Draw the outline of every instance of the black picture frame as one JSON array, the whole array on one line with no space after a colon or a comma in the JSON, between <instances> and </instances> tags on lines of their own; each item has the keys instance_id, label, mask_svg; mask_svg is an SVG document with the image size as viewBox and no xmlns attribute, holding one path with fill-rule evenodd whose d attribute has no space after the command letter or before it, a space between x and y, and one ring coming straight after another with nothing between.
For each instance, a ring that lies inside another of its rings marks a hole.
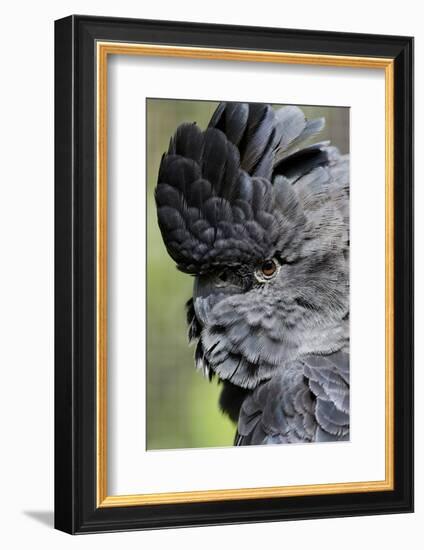
<instances>
[{"instance_id":1,"label":"black picture frame","mask_svg":"<svg viewBox=\"0 0 424 550\"><path fill-rule=\"evenodd\" d=\"M74 15L55 21L55 528L72 534L137 529L240 523L408 512L413 511L413 39L409 37L357 34L141 20ZM385 491L187 503L137 506L98 507L96 469L96 148L95 140L96 124L96 43L100 40L263 51L387 58L394 60L394 438L394 490Z\"/></svg>"}]
</instances>

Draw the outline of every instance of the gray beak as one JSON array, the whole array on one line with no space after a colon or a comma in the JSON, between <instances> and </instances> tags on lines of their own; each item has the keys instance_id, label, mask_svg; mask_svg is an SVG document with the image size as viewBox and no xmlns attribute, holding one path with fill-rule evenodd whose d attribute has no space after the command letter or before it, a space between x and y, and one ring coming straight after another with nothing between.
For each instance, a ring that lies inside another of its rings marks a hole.
<instances>
[{"instance_id":1,"label":"gray beak","mask_svg":"<svg viewBox=\"0 0 424 550\"><path fill-rule=\"evenodd\" d=\"M231 282L223 282L218 275L213 274L211 275L196 276L193 291L193 300L195 312L197 318L203 326L207 325L210 314L215 305L227 297L235 294L239 294L243 292L243 288Z\"/></svg>"}]
</instances>

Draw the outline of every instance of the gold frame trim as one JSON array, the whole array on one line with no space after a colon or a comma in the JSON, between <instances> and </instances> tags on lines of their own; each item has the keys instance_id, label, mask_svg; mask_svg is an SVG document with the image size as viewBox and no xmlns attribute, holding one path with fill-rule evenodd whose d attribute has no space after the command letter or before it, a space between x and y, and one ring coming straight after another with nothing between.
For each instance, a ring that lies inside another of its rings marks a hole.
<instances>
[{"instance_id":1,"label":"gold frame trim","mask_svg":"<svg viewBox=\"0 0 424 550\"><path fill-rule=\"evenodd\" d=\"M96 348L97 370L97 507L113 507L158 504L165 504L280 497L384 491L394 490L394 149L394 60L389 58L379 58L274 52L245 50L170 46L145 44L98 41L96 45L97 61L97 256L97 337ZM172 57L294 64L377 69L385 69L385 116L386 134L385 183L386 187L385 200L386 231L385 236L386 332L385 421L385 480L374 481L218 490L108 496L107 491L107 61L109 55L138 55L160 57Z\"/></svg>"}]
</instances>

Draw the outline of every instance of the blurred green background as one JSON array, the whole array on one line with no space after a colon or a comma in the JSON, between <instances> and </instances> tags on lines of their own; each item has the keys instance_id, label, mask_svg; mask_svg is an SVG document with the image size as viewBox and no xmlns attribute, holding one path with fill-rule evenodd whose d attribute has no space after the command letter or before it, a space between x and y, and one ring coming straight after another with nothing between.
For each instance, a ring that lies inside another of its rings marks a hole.
<instances>
[{"instance_id":1,"label":"blurred green background","mask_svg":"<svg viewBox=\"0 0 424 550\"><path fill-rule=\"evenodd\" d=\"M202 130L206 127L218 103L206 101L147 99L147 106L147 397L147 450L163 449L226 446L232 446L236 426L219 410L218 403L220 388L216 380L210 383L194 368L194 347L188 345L185 312L185 304L192 294L193 278L178 271L165 249L157 223L154 193L161 156L167 150L170 138L182 122L196 122ZM349 108L301 106L307 118L326 117L326 129L311 141L331 140L344 153L349 151Z\"/></svg>"}]
</instances>

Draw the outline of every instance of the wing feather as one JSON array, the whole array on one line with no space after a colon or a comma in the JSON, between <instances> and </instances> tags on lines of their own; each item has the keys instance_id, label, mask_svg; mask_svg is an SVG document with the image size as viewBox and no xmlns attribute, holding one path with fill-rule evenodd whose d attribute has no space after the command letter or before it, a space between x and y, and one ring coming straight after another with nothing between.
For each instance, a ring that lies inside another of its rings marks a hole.
<instances>
[{"instance_id":1,"label":"wing feather","mask_svg":"<svg viewBox=\"0 0 424 550\"><path fill-rule=\"evenodd\" d=\"M246 397L241 407L236 440L238 445L244 445L345 440L349 438L349 357L347 353L341 351L327 356L308 355L282 368L269 380L263 383Z\"/></svg>"}]
</instances>

